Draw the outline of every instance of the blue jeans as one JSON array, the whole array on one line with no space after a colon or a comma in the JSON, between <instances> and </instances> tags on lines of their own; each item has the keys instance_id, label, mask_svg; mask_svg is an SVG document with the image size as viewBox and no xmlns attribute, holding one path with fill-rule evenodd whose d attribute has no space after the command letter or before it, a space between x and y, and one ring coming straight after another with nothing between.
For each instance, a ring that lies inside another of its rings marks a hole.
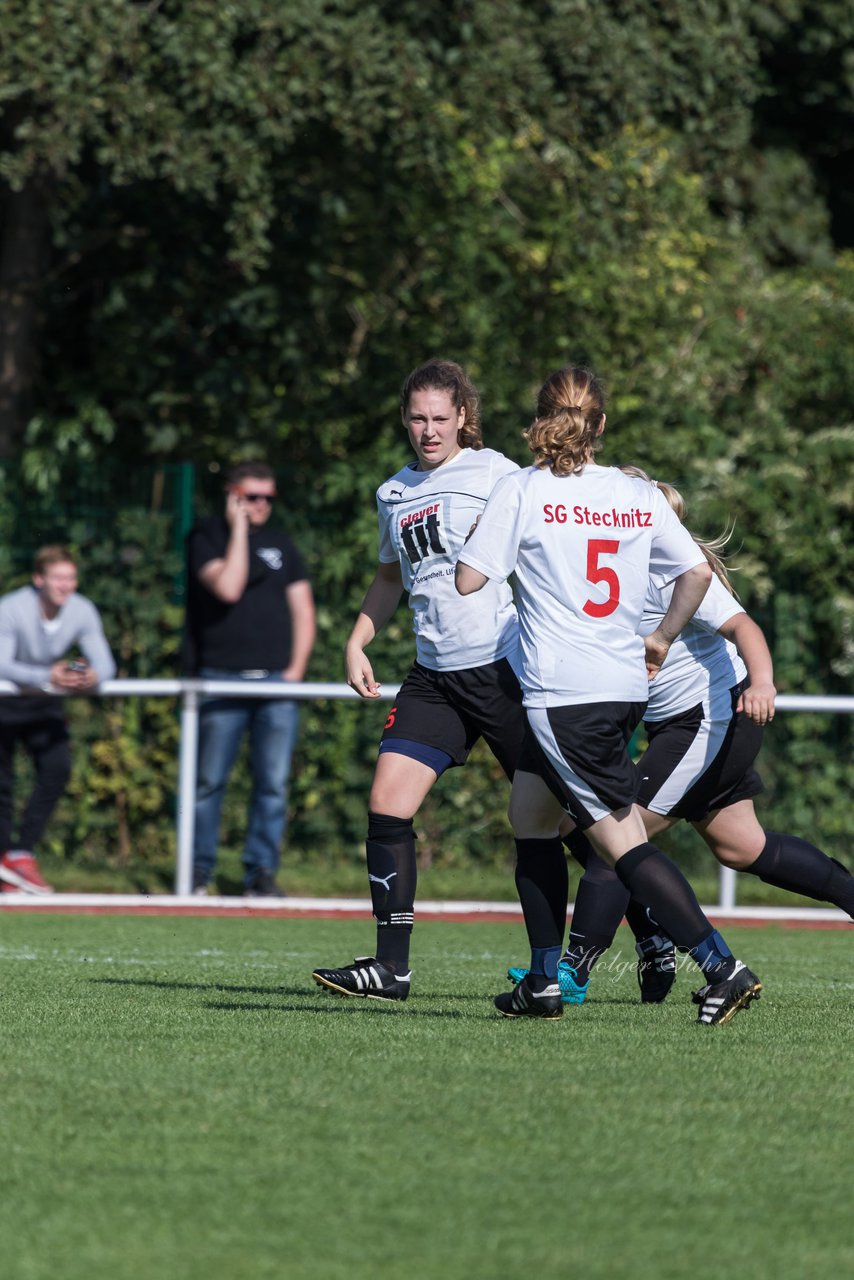
<instances>
[{"instance_id":1,"label":"blue jeans","mask_svg":"<svg viewBox=\"0 0 854 1280\"><path fill-rule=\"evenodd\" d=\"M281 843L286 829L290 766L299 724L298 702L286 699L207 698L201 703L199 718L199 749L195 808L194 883L206 883L212 876L216 860L222 804L229 776L245 733L249 733L252 790L243 860L246 886L252 887L260 870L273 874L278 866ZM237 672L205 668L199 674L203 679L235 680L244 678ZM278 671L262 678L252 678L251 683L285 683Z\"/></svg>"}]
</instances>

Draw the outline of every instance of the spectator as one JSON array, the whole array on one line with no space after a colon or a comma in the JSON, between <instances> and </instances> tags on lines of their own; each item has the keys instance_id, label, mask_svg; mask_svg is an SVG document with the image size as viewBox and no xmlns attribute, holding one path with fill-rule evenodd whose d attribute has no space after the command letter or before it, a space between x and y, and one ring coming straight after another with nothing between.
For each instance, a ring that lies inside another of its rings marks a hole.
<instances>
[{"instance_id":1,"label":"spectator","mask_svg":"<svg viewBox=\"0 0 854 1280\"><path fill-rule=\"evenodd\" d=\"M27 689L61 690L67 693L86 692L115 675L115 664L104 634L99 613L91 601L77 593L77 564L71 553L63 546L43 546L36 554L32 584L0 597L0 677ZM62 700L43 695L0 698L0 849L6 850L0 859L0 881L4 892L20 890L38 895L53 892L41 875L33 852L67 783L71 767L68 729ZM21 744L33 760L35 779L16 836L13 840L13 780L15 747Z\"/></svg>"},{"instance_id":2,"label":"spectator","mask_svg":"<svg viewBox=\"0 0 854 1280\"><path fill-rule=\"evenodd\" d=\"M203 518L188 535L188 586L187 631L189 669L203 678L284 684L302 681L315 638L315 614L312 592L303 560L289 537L281 529L267 527L276 495L274 472L264 461L245 461L234 466L227 477L225 515ZM289 772L298 728L298 702L285 696L272 698L214 698L203 701L200 714L198 772L196 796L193 891L206 893L215 869L223 796L241 741L248 730L252 791L243 859L246 896L281 897L275 879L286 822Z\"/></svg>"}]
</instances>

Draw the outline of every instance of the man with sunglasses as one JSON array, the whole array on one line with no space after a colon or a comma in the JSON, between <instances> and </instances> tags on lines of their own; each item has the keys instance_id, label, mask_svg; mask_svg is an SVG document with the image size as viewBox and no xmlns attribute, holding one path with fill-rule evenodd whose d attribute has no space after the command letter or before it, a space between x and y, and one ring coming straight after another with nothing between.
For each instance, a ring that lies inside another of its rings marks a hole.
<instances>
[{"instance_id":1,"label":"man with sunglasses","mask_svg":"<svg viewBox=\"0 0 854 1280\"><path fill-rule=\"evenodd\" d=\"M303 680L315 637L315 616L312 592L304 562L287 533L268 524L276 494L275 474L264 461L247 461L236 464L227 475L225 515L202 518L188 535L187 669L205 679L285 684ZM245 733L249 736L252 789L243 858L246 896L281 896L275 880L286 823L290 764L298 728L298 703L291 698L206 698L200 709L198 771L195 811L194 892L206 894L215 870L222 804L228 779Z\"/></svg>"}]
</instances>

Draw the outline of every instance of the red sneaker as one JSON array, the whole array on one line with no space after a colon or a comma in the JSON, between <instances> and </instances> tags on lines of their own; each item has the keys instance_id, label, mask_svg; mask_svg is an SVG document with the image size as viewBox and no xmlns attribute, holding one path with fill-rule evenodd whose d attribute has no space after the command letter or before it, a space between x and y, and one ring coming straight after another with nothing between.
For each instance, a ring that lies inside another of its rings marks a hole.
<instances>
[{"instance_id":1,"label":"red sneaker","mask_svg":"<svg viewBox=\"0 0 854 1280\"><path fill-rule=\"evenodd\" d=\"M52 887L41 876L35 856L27 852L10 851L5 853L0 861L0 880L12 890L16 889L24 892L38 894L49 894L53 892Z\"/></svg>"}]
</instances>

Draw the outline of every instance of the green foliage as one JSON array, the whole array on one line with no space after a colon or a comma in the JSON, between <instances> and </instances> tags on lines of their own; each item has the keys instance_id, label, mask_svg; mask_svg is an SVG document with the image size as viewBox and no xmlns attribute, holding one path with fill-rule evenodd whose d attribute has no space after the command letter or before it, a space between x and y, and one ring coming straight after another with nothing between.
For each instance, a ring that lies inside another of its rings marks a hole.
<instances>
[{"instance_id":1,"label":"green foliage","mask_svg":"<svg viewBox=\"0 0 854 1280\"><path fill-rule=\"evenodd\" d=\"M691 526L710 535L732 524L737 590L769 634L783 691L848 691L854 662L850 486L854 267L850 258L854 28L845 0L690 0L460 0L207 3L201 0L130 6L122 0L6 0L0 59L0 174L14 189L37 179L50 208L52 243L40 289L42 375L19 463L28 490L56 496L58 480L188 458L195 462L204 506L217 501L218 470L235 455L266 454L278 468L288 525L309 560L320 612L313 678L339 680L344 639L376 562L375 487L407 457L396 408L402 375L430 354L463 360L483 389L487 442L521 461L534 390L551 369L570 360L592 363L611 389L604 461L634 461L685 489ZM309 857L358 859L381 708L336 703L306 707L294 783L292 842ZM173 666L177 643L175 530L105 529L91 510L78 536L98 574L115 575L103 602L124 670L153 675ZM144 833L145 854L165 862L171 838L167 777L175 724L166 706L133 709L113 708L87 813ZM852 724L822 720L808 733L781 715L762 758L774 792L763 816L846 851L843 788ZM424 860L506 859L503 786L485 756L443 781L420 817ZM404 677L413 647L404 606L372 651L386 686ZM19 573L20 518L0 503L0 573ZM240 771L225 813L225 842L241 844L247 783Z\"/></svg>"}]
</instances>

